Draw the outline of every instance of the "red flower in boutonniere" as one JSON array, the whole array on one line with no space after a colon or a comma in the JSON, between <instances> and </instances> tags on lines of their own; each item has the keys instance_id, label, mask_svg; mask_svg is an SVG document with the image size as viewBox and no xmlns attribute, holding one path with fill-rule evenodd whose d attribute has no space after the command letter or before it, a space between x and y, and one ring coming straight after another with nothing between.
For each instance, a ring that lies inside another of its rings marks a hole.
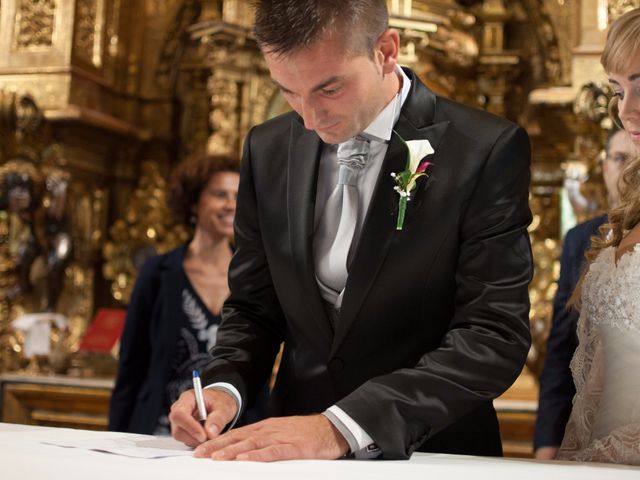
<instances>
[{"instance_id":1,"label":"red flower in boutonniere","mask_svg":"<svg viewBox=\"0 0 640 480\"><path fill-rule=\"evenodd\" d=\"M397 184L393 189L399 193L399 208L396 229L401 231L403 227L407 203L411 198L411 194L416 186L416 182L420 177L427 176L426 170L432 163L424 159L435 152L428 140L414 140L406 141L400 137L399 138L405 144L408 150L407 162L404 171L390 174Z\"/></svg>"}]
</instances>

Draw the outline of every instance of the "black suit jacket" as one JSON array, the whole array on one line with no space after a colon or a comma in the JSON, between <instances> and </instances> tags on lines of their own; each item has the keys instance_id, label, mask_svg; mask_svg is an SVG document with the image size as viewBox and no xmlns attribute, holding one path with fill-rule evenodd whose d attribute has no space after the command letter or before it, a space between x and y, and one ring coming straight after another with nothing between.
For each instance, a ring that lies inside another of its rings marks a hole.
<instances>
[{"instance_id":1,"label":"black suit jacket","mask_svg":"<svg viewBox=\"0 0 640 480\"><path fill-rule=\"evenodd\" d=\"M554 298L552 324L548 339L544 365L540 380L539 402L535 428L534 449L547 446L561 446L565 429L572 407L572 400L576 392L570 368L570 362L578 345L577 329L578 311L567 309L566 305L576 286L585 264L585 252L591 247L591 237L598 234L598 229L607 219L606 214L578 225L568 231L565 237L561 258L561 267L556 294Z\"/></svg>"},{"instance_id":2,"label":"black suit jacket","mask_svg":"<svg viewBox=\"0 0 640 480\"><path fill-rule=\"evenodd\" d=\"M397 135L392 136L351 266L339 320L333 325L326 313L316 282L312 257L313 220L317 172L322 143L316 133L305 129L297 113L285 114L250 130L245 144L235 226L237 246L229 271L231 294L223 310L223 320L206 381L227 381L237 386L242 395L251 398L267 376L280 342L286 343L270 406L272 415L309 414L337 404L367 432L381 448L385 459L407 458L415 449L476 454L501 454L499 432L492 400L510 386L521 370L530 344L528 285L532 271L530 246L526 228L532 218L527 203L529 179L530 147L526 132L508 121L434 95L408 70L413 85L394 130L405 140L428 139L434 148L430 178L420 180L408 208L403 231L396 231L398 199L390 173L403 171L408 153Z\"/></svg>"}]
</instances>

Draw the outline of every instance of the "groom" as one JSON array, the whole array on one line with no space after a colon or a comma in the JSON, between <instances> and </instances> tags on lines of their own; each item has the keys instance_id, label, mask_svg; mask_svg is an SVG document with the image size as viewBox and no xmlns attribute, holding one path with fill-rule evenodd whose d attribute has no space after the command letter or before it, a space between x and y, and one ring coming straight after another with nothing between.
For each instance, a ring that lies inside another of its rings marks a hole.
<instances>
[{"instance_id":1,"label":"groom","mask_svg":"<svg viewBox=\"0 0 640 480\"><path fill-rule=\"evenodd\" d=\"M385 0L263 0L257 4L255 32L272 78L294 110L250 130L245 143L235 226L237 249L229 269L230 298L226 301L212 360L203 375L208 418L203 428L197 421L193 390L185 392L170 410L173 437L195 447L198 457L265 461L295 458L338 458L351 453L358 458L404 459L416 450L481 455L501 455L501 443L492 400L510 386L521 370L530 344L527 288L532 269L527 227L532 217L527 206L530 152L527 134L511 122L436 96L410 70L397 67L399 33L389 29ZM393 175L406 169L409 140L427 140L435 153L419 160L428 175L417 179L403 222L398 219L400 196ZM279 372L270 398L270 419L224 433L241 411L249 407L269 375L281 342L285 342Z\"/></svg>"}]
</instances>

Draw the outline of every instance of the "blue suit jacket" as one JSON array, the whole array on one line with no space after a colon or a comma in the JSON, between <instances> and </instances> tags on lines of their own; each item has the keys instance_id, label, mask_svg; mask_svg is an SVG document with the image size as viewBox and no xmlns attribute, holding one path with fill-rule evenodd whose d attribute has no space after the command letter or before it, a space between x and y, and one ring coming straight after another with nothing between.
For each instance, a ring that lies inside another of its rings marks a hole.
<instances>
[{"instance_id":1,"label":"blue suit jacket","mask_svg":"<svg viewBox=\"0 0 640 480\"><path fill-rule=\"evenodd\" d=\"M540 380L540 393L534 440L534 449L547 446L559 446L562 441L566 425L570 414L575 388L569 365L578 344L577 327L578 313L574 310L567 310L566 304L576 286L585 263L585 253L591 244L591 237L598 234L598 229L607 219L606 214L578 225L566 233L561 259L561 270L553 306L553 321L547 344L547 351L543 370Z\"/></svg>"}]
</instances>

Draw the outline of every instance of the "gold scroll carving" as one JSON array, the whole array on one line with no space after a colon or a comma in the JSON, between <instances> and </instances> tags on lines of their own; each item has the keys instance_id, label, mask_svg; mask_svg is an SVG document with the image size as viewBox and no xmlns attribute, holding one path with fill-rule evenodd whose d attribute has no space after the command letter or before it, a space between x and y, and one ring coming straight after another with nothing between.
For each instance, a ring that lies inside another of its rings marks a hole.
<instances>
[{"instance_id":1,"label":"gold scroll carving","mask_svg":"<svg viewBox=\"0 0 640 480\"><path fill-rule=\"evenodd\" d=\"M98 68L102 63L102 34L104 26L104 0L77 0L76 6L75 41L75 54Z\"/></svg>"},{"instance_id":2,"label":"gold scroll carving","mask_svg":"<svg viewBox=\"0 0 640 480\"><path fill-rule=\"evenodd\" d=\"M239 119L238 110L238 85L234 82L220 76L215 75L209 78L208 86L211 96L210 126L213 132L207 142L207 151L211 153L227 154L237 151L239 140L238 123Z\"/></svg>"},{"instance_id":3,"label":"gold scroll carving","mask_svg":"<svg viewBox=\"0 0 640 480\"><path fill-rule=\"evenodd\" d=\"M105 188L87 184L89 180L83 175L76 175L64 147L52 142L51 125L44 121L41 111L30 96L0 92L0 280L0 371L21 369L27 363L22 351L23 339L20 333L12 330L9 325L16 318L27 313L60 313L69 320L66 330L53 330L50 337L55 355L50 356L47 362L30 362L34 370L63 369L69 353L76 349L87 322L93 313L95 246L102 242L102 232L105 228L107 196Z\"/></svg>"},{"instance_id":4,"label":"gold scroll carving","mask_svg":"<svg viewBox=\"0 0 640 480\"><path fill-rule=\"evenodd\" d=\"M0 134L2 141L0 172L0 235L2 239L0 247L0 331L0 370L20 366L21 336L9 328L10 321L25 312L56 311L63 287L64 270L68 264L71 256L71 238L66 227L66 201L69 175L61 169L57 159L47 155L46 140L47 135L40 110L30 96L0 92Z\"/></svg>"},{"instance_id":5,"label":"gold scroll carving","mask_svg":"<svg viewBox=\"0 0 640 480\"><path fill-rule=\"evenodd\" d=\"M17 13L15 19L15 44L18 49L28 49L34 47L50 47L53 42L54 25L56 10L56 0L19 0L16 5Z\"/></svg>"},{"instance_id":6,"label":"gold scroll carving","mask_svg":"<svg viewBox=\"0 0 640 480\"><path fill-rule=\"evenodd\" d=\"M574 143L574 147L564 166L565 174L564 185L566 189L578 223L583 222L606 210L606 194L602 180L600 162L604 140L605 132L613 126L607 108L612 95L612 91L608 84L597 82L589 82L581 87L573 103L573 110L576 115L577 135Z\"/></svg>"},{"instance_id":7,"label":"gold scroll carving","mask_svg":"<svg viewBox=\"0 0 640 480\"><path fill-rule=\"evenodd\" d=\"M625 13L635 8L640 8L640 0L608 0L607 5L608 14L610 22L614 20Z\"/></svg>"},{"instance_id":8,"label":"gold scroll carving","mask_svg":"<svg viewBox=\"0 0 640 480\"><path fill-rule=\"evenodd\" d=\"M245 0L223 0L222 9L223 16L222 17L223 21L228 23L242 26L250 29L253 25L253 21L254 13L251 4Z\"/></svg>"},{"instance_id":9,"label":"gold scroll carving","mask_svg":"<svg viewBox=\"0 0 640 480\"><path fill-rule=\"evenodd\" d=\"M103 252L105 263L103 269L103 276L111 282L111 294L115 300L123 304L128 304L138 271L146 259L153 255L163 253L187 240L189 233L185 227L175 224L168 206L166 182L160 173L157 163L146 161L141 166L141 176L138 186L132 195L124 218L118 219L110 229L110 239L104 245Z\"/></svg>"},{"instance_id":10,"label":"gold scroll carving","mask_svg":"<svg viewBox=\"0 0 640 480\"><path fill-rule=\"evenodd\" d=\"M529 203L533 214L533 221L529 228L534 262L534 274L529 289L529 296L531 305L529 316L532 338L532 345L526 363L528 369L538 379L542 371L546 349L546 343L550 327L550 320L552 316L552 302L557 289L556 279L558 278L560 267L558 259L560 254L560 242L555 238L550 238L548 234L549 230L559 223L559 197L553 188L539 188L530 197Z\"/></svg>"}]
</instances>

